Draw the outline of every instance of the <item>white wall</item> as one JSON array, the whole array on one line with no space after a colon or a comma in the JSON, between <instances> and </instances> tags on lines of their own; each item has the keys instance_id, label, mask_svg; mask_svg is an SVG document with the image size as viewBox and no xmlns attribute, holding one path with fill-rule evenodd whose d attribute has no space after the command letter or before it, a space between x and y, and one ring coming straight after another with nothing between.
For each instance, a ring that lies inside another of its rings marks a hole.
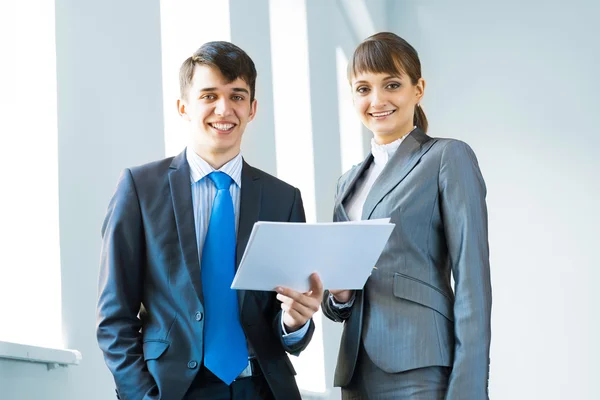
<instances>
[{"instance_id":1,"label":"white wall","mask_svg":"<svg viewBox=\"0 0 600 400\"><path fill-rule=\"evenodd\" d=\"M600 33L597 18L600 8L597 1L549 2L497 1L483 2L462 0L457 2L425 1L391 2L390 22L393 30L413 44L420 53L424 76L428 82L424 107L431 123L431 135L463 139L474 148L487 183L493 292L493 307L490 393L493 399L591 400L600 398L597 378L600 374L600 326L598 322L600 294L596 287L600 279L599 233L600 219L598 210L600 162L597 155L599 145Z\"/></svg>"}]
</instances>

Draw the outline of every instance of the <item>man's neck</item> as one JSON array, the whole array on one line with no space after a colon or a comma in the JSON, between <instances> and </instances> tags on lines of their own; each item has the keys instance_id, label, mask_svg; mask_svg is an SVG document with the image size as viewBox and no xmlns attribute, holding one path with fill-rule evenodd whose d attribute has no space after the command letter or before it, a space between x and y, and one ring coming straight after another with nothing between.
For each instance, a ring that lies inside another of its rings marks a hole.
<instances>
[{"instance_id":1,"label":"man's neck","mask_svg":"<svg viewBox=\"0 0 600 400\"><path fill-rule=\"evenodd\" d=\"M192 147L195 153L205 161L213 168L216 170L218 170L226 164L233 159L240 153L240 149L235 150L222 153L216 152L198 151L198 149Z\"/></svg>"}]
</instances>

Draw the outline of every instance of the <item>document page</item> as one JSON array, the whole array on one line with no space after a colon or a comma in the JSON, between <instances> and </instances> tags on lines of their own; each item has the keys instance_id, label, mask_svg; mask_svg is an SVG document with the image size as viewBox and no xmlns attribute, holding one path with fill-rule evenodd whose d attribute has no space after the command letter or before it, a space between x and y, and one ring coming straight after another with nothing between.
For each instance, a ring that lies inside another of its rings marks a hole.
<instances>
[{"instance_id":1,"label":"document page","mask_svg":"<svg viewBox=\"0 0 600 400\"><path fill-rule=\"evenodd\" d=\"M326 223L305 223L259 222L255 223L245 251L234 279L231 288L235 289L272 291L278 286L286 287L302 292L308 291L310 287L309 277L314 272L318 273L325 289L362 289L371 273L389 238L395 225L387 219Z\"/></svg>"}]
</instances>

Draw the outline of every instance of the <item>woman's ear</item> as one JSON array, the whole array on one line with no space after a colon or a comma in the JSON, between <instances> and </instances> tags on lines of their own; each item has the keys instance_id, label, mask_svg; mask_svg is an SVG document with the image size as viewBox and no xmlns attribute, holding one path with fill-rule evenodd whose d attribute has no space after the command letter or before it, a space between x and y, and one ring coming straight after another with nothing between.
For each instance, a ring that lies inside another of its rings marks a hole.
<instances>
[{"instance_id":1,"label":"woman's ear","mask_svg":"<svg viewBox=\"0 0 600 400\"><path fill-rule=\"evenodd\" d=\"M420 78L415 86L416 89L417 103L420 103L424 95L426 85L426 81L422 78Z\"/></svg>"}]
</instances>

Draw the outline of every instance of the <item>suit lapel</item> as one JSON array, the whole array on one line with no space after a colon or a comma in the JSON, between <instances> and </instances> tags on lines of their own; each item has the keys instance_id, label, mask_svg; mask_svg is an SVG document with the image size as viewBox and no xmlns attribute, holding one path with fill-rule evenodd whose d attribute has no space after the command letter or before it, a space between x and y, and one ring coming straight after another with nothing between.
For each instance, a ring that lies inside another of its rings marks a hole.
<instances>
[{"instance_id":1,"label":"suit lapel","mask_svg":"<svg viewBox=\"0 0 600 400\"><path fill-rule=\"evenodd\" d=\"M349 216L348 218L347 212L344 206L344 202L351 192L352 193L355 187L357 182L364 173L368 168L373 160L373 156L370 152L366 158L357 169L348 176L346 180L349 184L345 184L342 182L343 187L341 188L341 192L336 201L334 209L334 221L349 221Z\"/></svg>"},{"instance_id":2,"label":"suit lapel","mask_svg":"<svg viewBox=\"0 0 600 400\"><path fill-rule=\"evenodd\" d=\"M170 166L169 176L169 180L175 218L180 245L186 267L187 267L190 278L201 302L203 302L202 287L196 235L195 231L194 218L191 189L190 170L185 155L185 150L174 158Z\"/></svg>"},{"instance_id":3,"label":"suit lapel","mask_svg":"<svg viewBox=\"0 0 600 400\"><path fill-rule=\"evenodd\" d=\"M435 142L420 129L417 128L403 140L399 148L388 162L379 176L375 181L366 199L363 207L362 216L363 220L369 219L378 203L395 187L403 180L419 161L421 157L430 147Z\"/></svg>"},{"instance_id":4,"label":"suit lapel","mask_svg":"<svg viewBox=\"0 0 600 400\"><path fill-rule=\"evenodd\" d=\"M242 172L240 204L236 251L236 272L239 265L255 222L258 221L261 203L261 183L258 175L255 173L253 168L244 161L243 163ZM244 301L246 294L246 290L240 290L238 294L240 301L240 313L243 308Z\"/></svg>"}]
</instances>

